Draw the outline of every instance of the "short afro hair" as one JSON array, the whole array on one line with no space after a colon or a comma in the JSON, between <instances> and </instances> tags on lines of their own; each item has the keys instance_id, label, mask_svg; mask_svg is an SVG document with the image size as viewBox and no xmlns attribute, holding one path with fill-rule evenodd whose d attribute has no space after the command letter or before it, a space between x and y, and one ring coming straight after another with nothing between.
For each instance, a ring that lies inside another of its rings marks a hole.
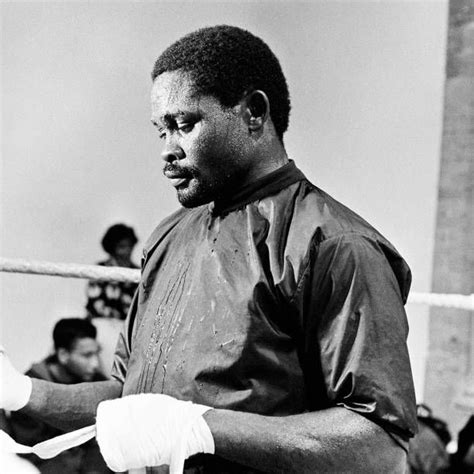
<instances>
[{"instance_id":1,"label":"short afro hair","mask_svg":"<svg viewBox=\"0 0 474 474\"><path fill-rule=\"evenodd\" d=\"M104 250L110 255L114 254L117 243L123 239L127 239L131 241L134 246L138 241L133 228L121 223L110 226L107 230L102 239L101 244Z\"/></svg>"},{"instance_id":2,"label":"short afro hair","mask_svg":"<svg viewBox=\"0 0 474 474\"><path fill-rule=\"evenodd\" d=\"M200 29L181 38L166 49L156 61L152 74L153 81L162 73L179 70L190 74L196 86L196 92L216 97L223 106L230 107L235 106L246 92L261 90L268 96L270 104L270 115L280 142L288 126L290 107L290 101L287 83L278 60L265 42L247 31L234 26L220 25Z\"/></svg>"},{"instance_id":3,"label":"short afro hair","mask_svg":"<svg viewBox=\"0 0 474 474\"><path fill-rule=\"evenodd\" d=\"M76 342L79 339L87 338L96 339L97 331L94 325L88 320L80 318L66 318L58 320L53 330L53 335L54 347L56 351L61 348L63 348L69 351L73 350Z\"/></svg>"}]
</instances>

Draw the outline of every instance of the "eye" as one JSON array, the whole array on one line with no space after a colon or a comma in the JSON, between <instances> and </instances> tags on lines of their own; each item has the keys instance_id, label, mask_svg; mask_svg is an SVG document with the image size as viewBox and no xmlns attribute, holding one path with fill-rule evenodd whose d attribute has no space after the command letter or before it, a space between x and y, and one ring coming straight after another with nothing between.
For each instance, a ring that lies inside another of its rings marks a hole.
<instances>
[{"instance_id":1,"label":"eye","mask_svg":"<svg viewBox=\"0 0 474 474\"><path fill-rule=\"evenodd\" d=\"M178 125L178 129L180 132L187 133L191 132L194 127L194 123L192 122L186 122Z\"/></svg>"}]
</instances>

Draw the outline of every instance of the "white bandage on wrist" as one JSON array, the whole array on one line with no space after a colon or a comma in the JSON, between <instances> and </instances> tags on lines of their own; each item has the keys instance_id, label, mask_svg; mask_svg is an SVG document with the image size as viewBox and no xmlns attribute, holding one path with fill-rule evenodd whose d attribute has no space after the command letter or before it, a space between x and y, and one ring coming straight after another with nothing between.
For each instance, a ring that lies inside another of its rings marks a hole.
<instances>
[{"instance_id":1,"label":"white bandage on wrist","mask_svg":"<svg viewBox=\"0 0 474 474\"><path fill-rule=\"evenodd\" d=\"M116 472L136 468L166 465L170 465L170 474L182 474L185 459L200 452L213 454L215 449L212 434L202 415L212 408L187 401L181 401L167 395L153 394L139 394L100 403L97 410L96 435L101 452L109 468Z\"/></svg>"},{"instance_id":2,"label":"white bandage on wrist","mask_svg":"<svg viewBox=\"0 0 474 474\"><path fill-rule=\"evenodd\" d=\"M13 367L8 357L0 345L0 408L10 411L14 411L19 410L27 404L30 398L32 390L32 383L31 378L20 373Z\"/></svg>"},{"instance_id":3,"label":"white bandage on wrist","mask_svg":"<svg viewBox=\"0 0 474 474\"><path fill-rule=\"evenodd\" d=\"M9 404L9 408L6 408L12 411L17 411L26 406L31 396L32 388L32 381L30 377L24 375L20 375L16 381L15 394L14 398Z\"/></svg>"},{"instance_id":4,"label":"white bandage on wrist","mask_svg":"<svg viewBox=\"0 0 474 474\"><path fill-rule=\"evenodd\" d=\"M214 439L207 423L201 415L197 417L195 421L192 425L189 434L186 445L186 452L185 459L197 453L208 453L213 454L215 451Z\"/></svg>"}]
</instances>

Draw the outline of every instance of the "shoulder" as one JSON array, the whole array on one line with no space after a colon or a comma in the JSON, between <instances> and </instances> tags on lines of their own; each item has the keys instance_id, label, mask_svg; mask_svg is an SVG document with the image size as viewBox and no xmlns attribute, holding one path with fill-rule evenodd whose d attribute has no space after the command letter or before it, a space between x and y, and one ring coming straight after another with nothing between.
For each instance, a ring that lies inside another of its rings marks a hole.
<instances>
[{"instance_id":1,"label":"shoulder","mask_svg":"<svg viewBox=\"0 0 474 474\"><path fill-rule=\"evenodd\" d=\"M308 246L325 242L327 246L337 245L342 242L355 244L368 241L379 242L383 245L395 250L390 242L378 231L364 219L355 212L307 180L303 179L285 188L278 193L263 199L255 203L256 208L254 212L258 213L259 221L264 220L270 233L281 235L280 240L286 243L289 250L293 245L301 251Z\"/></svg>"},{"instance_id":2,"label":"shoulder","mask_svg":"<svg viewBox=\"0 0 474 474\"><path fill-rule=\"evenodd\" d=\"M52 380L49 366L52 364L51 357L49 357L39 362L34 364L30 368L26 373L28 376L39 379L51 381Z\"/></svg>"},{"instance_id":3,"label":"shoulder","mask_svg":"<svg viewBox=\"0 0 474 474\"><path fill-rule=\"evenodd\" d=\"M304 271L309 269L322 271L348 267L369 269L370 264L390 266L405 297L410 286L411 276L409 267L397 250L382 234L358 214L310 182L304 179L286 188L276 195L260 202L258 206L260 215L269 222L268 240L278 242L277 249L283 261L301 262L299 275L303 276Z\"/></svg>"},{"instance_id":4,"label":"shoulder","mask_svg":"<svg viewBox=\"0 0 474 474\"><path fill-rule=\"evenodd\" d=\"M401 258L398 252L390 241L384 237L381 233L358 214L307 180L302 180L294 191L293 208L286 214L291 215L291 221L288 226L289 231L301 235L306 235L311 245L322 245L326 248L342 247L353 251L366 251L371 248L380 251L391 258Z\"/></svg>"},{"instance_id":5,"label":"shoulder","mask_svg":"<svg viewBox=\"0 0 474 474\"><path fill-rule=\"evenodd\" d=\"M162 220L155 228L152 232L147 240L144 245L144 249L147 250L151 248L178 225L186 215L193 211L185 208L181 208L176 211Z\"/></svg>"},{"instance_id":6,"label":"shoulder","mask_svg":"<svg viewBox=\"0 0 474 474\"><path fill-rule=\"evenodd\" d=\"M297 218L313 222L313 226L320 230L322 239L328 239L346 234L355 234L362 235L377 240L383 237L376 229L357 213L330 195L307 180L301 182L295 201L295 215Z\"/></svg>"},{"instance_id":7,"label":"shoulder","mask_svg":"<svg viewBox=\"0 0 474 474\"><path fill-rule=\"evenodd\" d=\"M348 233L355 233L376 239L384 238L381 234L364 219L355 212L304 178L284 188L277 193L262 199L254 203L261 218L267 221L270 226L278 226L288 233L295 232L302 238L310 239L317 234L320 241Z\"/></svg>"},{"instance_id":8,"label":"shoulder","mask_svg":"<svg viewBox=\"0 0 474 474\"><path fill-rule=\"evenodd\" d=\"M142 269L150 254L157 248L159 244L166 240L174 232L185 229L188 232L192 231L193 222L197 221L200 222L200 218L207 213L207 206L200 206L200 207L188 209L183 207L179 209L161 221L155 228L143 246Z\"/></svg>"}]
</instances>

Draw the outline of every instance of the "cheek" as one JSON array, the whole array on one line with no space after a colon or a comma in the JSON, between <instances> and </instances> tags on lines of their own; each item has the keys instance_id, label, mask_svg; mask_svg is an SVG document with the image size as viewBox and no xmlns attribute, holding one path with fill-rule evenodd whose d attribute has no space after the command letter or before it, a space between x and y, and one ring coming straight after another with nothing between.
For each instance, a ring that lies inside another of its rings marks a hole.
<instances>
[{"instance_id":1,"label":"cheek","mask_svg":"<svg viewBox=\"0 0 474 474\"><path fill-rule=\"evenodd\" d=\"M72 361L74 369L78 371L81 371L87 368L88 365L87 360L87 359L80 358L76 358Z\"/></svg>"},{"instance_id":2,"label":"cheek","mask_svg":"<svg viewBox=\"0 0 474 474\"><path fill-rule=\"evenodd\" d=\"M199 152L210 163L214 166L224 166L228 160L234 157L237 147L236 148L237 143L235 135L235 131L232 127L230 123L223 118L223 122L220 126L216 126L211 129L208 129L199 144Z\"/></svg>"},{"instance_id":3,"label":"cheek","mask_svg":"<svg viewBox=\"0 0 474 474\"><path fill-rule=\"evenodd\" d=\"M215 144L216 138L216 132L215 127L205 126L200 126L195 128L190 136L190 148L197 154L201 154L213 148Z\"/></svg>"},{"instance_id":4,"label":"cheek","mask_svg":"<svg viewBox=\"0 0 474 474\"><path fill-rule=\"evenodd\" d=\"M209 134L201 135L195 140L191 140L183 146L186 156L188 159L191 167L196 167L201 172L208 168L214 167L222 150L222 145L216 141L216 137Z\"/></svg>"},{"instance_id":5,"label":"cheek","mask_svg":"<svg viewBox=\"0 0 474 474\"><path fill-rule=\"evenodd\" d=\"M228 167L238 160L238 156L242 142L238 135L235 124L226 118L221 118L221 122L219 123L196 127L189 135L184 138L181 145L189 162L190 167L194 167L202 177L210 174L213 178L216 173L222 174L228 172Z\"/></svg>"}]
</instances>

